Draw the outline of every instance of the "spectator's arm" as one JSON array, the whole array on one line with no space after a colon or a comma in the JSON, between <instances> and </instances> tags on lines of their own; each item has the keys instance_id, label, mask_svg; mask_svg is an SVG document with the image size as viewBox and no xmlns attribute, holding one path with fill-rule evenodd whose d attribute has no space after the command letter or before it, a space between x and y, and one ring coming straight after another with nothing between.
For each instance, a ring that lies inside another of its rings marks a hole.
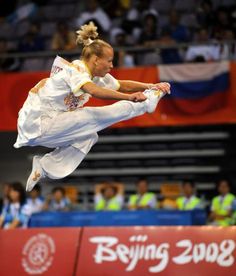
<instances>
[{"instance_id":1,"label":"spectator's arm","mask_svg":"<svg viewBox=\"0 0 236 276\"><path fill-rule=\"evenodd\" d=\"M42 211L46 211L49 210L49 206L52 198L52 196L53 195L49 194L44 202L42 206Z\"/></svg>"},{"instance_id":2,"label":"spectator's arm","mask_svg":"<svg viewBox=\"0 0 236 276\"><path fill-rule=\"evenodd\" d=\"M14 229L18 227L18 225L19 227L21 223L19 219L15 219L9 224L8 229Z\"/></svg>"},{"instance_id":3,"label":"spectator's arm","mask_svg":"<svg viewBox=\"0 0 236 276\"><path fill-rule=\"evenodd\" d=\"M4 216L2 214L0 217L0 228L2 228L4 221Z\"/></svg>"},{"instance_id":4,"label":"spectator's arm","mask_svg":"<svg viewBox=\"0 0 236 276\"><path fill-rule=\"evenodd\" d=\"M109 183L100 183L96 185L95 186L95 195L102 194L102 190L106 188L108 184Z\"/></svg>"},{"instance_id":5,"label":"spectator's arm","mask_svg":"<svg viewBox=\"0 0 236 276\"><path fill-rule=\"evenodd\" d=\"M123 183L113 182L112 185L113 186L117 189L117 194L122 195L123 197L124 193L124 184Z\"/></svg>"}]
</instances>

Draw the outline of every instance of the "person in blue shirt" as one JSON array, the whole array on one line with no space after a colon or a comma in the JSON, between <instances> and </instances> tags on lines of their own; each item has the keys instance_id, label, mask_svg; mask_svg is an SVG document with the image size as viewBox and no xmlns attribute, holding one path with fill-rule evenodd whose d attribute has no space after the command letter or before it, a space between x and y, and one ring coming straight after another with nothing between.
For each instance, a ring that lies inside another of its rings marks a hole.
<instances>
[{"instance_id":1,"label":"person in blue shirt","mask_svg":"<svg viewBox=\"0 0 236 276\"><path fill-rule=\"evenodd\" d=\"M49 196L46 201L43 209L45 210L52 211L69 211L71 208L71 204L70 200L66 197L65 189L62 187L56 187L52 190L52 194L50 195Z\"/></svg>"},{"instance_id":2,"label":"person in blue shirt","mask_svg":"<svg viewBox=\"0 0 236 276\"><path fill-rule=\"evenodd\" d=\"M19 227L26 227L28 222L28 217L24 210L26 197L25 193L24 188L21 183L17 182L11 184L9 195L9 202L4 208L2 211L0 218L0 227L4 229L13 229Z\"/></svg>"},{"instance_id":3,"label":"person in blue shirt","mask_svg":"<svg viewBox=\"0 0 236 276\"><path fill-rule=\"evenodd\" d=\"M44 203L44 199L41 195L41 186L37 185L39 186L35 186L29 193L29 195L26 201L26 205L25 208L24 208L28 215L30 216L35 213L41 212L43 209Z\"/></svg>"}]
</instances>

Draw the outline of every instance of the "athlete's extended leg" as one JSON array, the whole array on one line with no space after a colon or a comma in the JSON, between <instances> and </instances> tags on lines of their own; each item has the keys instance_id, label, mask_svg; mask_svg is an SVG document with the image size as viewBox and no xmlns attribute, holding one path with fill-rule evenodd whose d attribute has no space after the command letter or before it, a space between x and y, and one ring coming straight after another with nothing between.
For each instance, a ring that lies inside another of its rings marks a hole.
<instances>
[{"instance_id":1,"label":"athlete's extended leg","mask_svg":"<svg viewBox=\"0 0 236 276\"><path fill-rule=\"evenodd\" d=\"M47 126L41 136L33 141L30 145L40 145L50 147L59 147L74 144L70 141L83 141L86 137L90 136L99 131L118 122L130 119L155 109L155 108L160 98L156 97L149 98L145 101L136 103L129 101L120 101L108 106L98 107L86 107L70 112L66 112L59 114L56 118L50 119L44 119L45 123Z\"/></svg>"},{"instance_id":2,"label":"athlete's extended leg","mask_svg":"<svg viewBox=\"0 0 236 276\"><path fill-rule=\"evenodd\" d=\"M77 144L75 140L73 145L66 146L57 148L53 151L44 155L43 157L35 156L33 162L32 171L27 181L26 191L31 191L36 184L44 177L46 176L52 179L58 179L63 178L72 173L78 166L80 164L91 148L96 142L99 136L95 133L95 134L88 137L83 141L79 141Z\"/></svg>"}]
</instances>

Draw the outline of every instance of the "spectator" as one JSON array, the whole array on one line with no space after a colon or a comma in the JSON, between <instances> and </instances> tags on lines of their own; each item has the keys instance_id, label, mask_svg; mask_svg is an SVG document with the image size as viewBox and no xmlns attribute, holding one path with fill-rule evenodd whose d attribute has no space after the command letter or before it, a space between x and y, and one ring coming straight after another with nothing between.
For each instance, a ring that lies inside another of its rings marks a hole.
<instances>
[{"instance_id":1,"label":"spectator","mask_svg":"<svg viewBox=\"0 0 236 276\"><path fill-rule=\"evenodd\" d=\"M169 15L169 24L163 28L169 30L170 33L172 38L173 39L177 42L187 42L191 39L190 38L188 29L184 26L180 24L180 17L176 10L172 10Z\"/></svg>"},{"instance_id":2,"label":"spectator","mask_svg":"<svg viewBox=\"0 0 236 276\"><path fill-rule=\"evenodd\" d=\"M22 41L20 41L18 49L20 52L24 52L43 51L45 48L45 42L44 38L40 35L40 24L38 23L32 23L30 26L29 30L25 36L23 37Z\"/></svg>"},{"instance_id":3,"label":"spectator","mask_svg":"<svg viewBox=\"0 0 236 276\"><path fill-rule=\"evenodd\" d=\"M158 39L158 16L157 12L152 11L154 12L149 11L149 12L144 13L143 23L141 32L140 34L139 43L146 46L155 46Z\"/></svg>"},{"instance_id":4,"label":"spectator","mask_svg":"<svg viewBox=\"0 0 236 276\"><path fill-rule=\"evenodd\" d=\"M66 185L65 188L66 197L70 200L70 209L74 211L75 210L81 210L81 207L79 201L79 197L80 193L79 189L75 186Z\"/></svg>"},{"instance_id":5,"label":"spectator","mask_svg":"<svg viewBox=\"0 0 236 276\"><path fill-rule=\"evenodd\" d=\"M26 198L24 189L21 183L17 182L16 182L11 185L11 186L9 194L10 201L9 203L3 210L0 217L0 227L6 229L13 229L19 227L26 227L28 222L28 217L25 213L24 210L25 202L25 198Z\"/></svg>"},{"instance_id":6,"label":"spectator","mask_svg":"<svg viewBox=\"0 0 236 276\"><path fill-rule=\"evenodd\" d=\"M116 67L132 67L135 65L134 58L131 54L126 52L123 50L117 50L119 51L115 51L113 62L113 65ZM112 44L116 47L123 47L128 46L126 33L122 29L118 28L116 28L112 30L111 34L111 38Z\"/></svg>"},{"instance_id":7,"label":"spectator","mask_svg":"<svg viewBox=\"0 0 236 276\"><path fill-rule=\"evenodd\" d=\"M30 216L35 213L41 212L43 209L44 204L44 200L41 195L41 188L38 184L38 186L35 186L32 191L29 192L29 198L27 198L26 203L25 210L26 210L28 215Z\"/></svg>"},{"instance_id":8,"label":"spectator","mask_svg":"<svg viewBox=\"0 0 236 276\"><path fill-rule=\"evenodd\" d=\"M58 22L57 26L57 30L52 39L51 48L53 50L72 50L76 48L77 47L75 42L76 40L76 34L72 31L70 31L66 22Z\"/></svg>"},{"instance_id":9,"label":"spectator","mask_svg":"<svg viewBox=\"0 0 236 276\"><path fill-rule=\"evenodd\" d=\"M217 37L218 35L218 33L220 33L227 29L231 29L233 25L233 22L231 22L230 17L227 11L224 7L221 7L217 9L218 10L214 13L215 15L215 20L213 28L213 37Z\"/></svg>"},{"instance_id":10,"label":"spectator","mask_svg":"<svg viewBox=\"0 0 236 276\"><path fill-rule=\"evenodd\" d=\"M43 208L44 210L53 211L69 211L70 209L71 208L69 199L65 196L65 189L62 187L56 187L52 190L52 194L50 195L49 196L46 201Z\"/></svg>"},{"instance_id":11,"label":"spectator","mask_svg":"<svg viewBox=\"0 0 236 276\"><path fill-rule=\"evenodd\" d=\"M183 194L184 195L176 199L177 208L180 210L190 210L202 208L201 200L195 195L195 186L193 182L189 181L185 181L182 185Z\"/></svg>"},{"instance_id":12,"label":"spectator","mask_svg":"<svg viewBox=\"0 0 236 276\"><path fill-rule=\"evenodd\" d=\"M123 184L119 183L110 183L112 184L107 183L103 183L95 186L95 196L94 200L95 204L95 210L98 211L105 210L114 211L118 211L122 209L124 200L124 189Z\"/></svg>"},{"instance_id":13,"label":"spectator","mask_svg":"<svg viewBox=\"0 0 236 276\"><path fill-rule=\"evenodd\" d=\"M134 194L130 196L128 204L128 208L131 210L144 209L154 209L157 207L157 203L155 194L151 192L148 191L148 183L146 179L140 179L137 184L137 194Z\"/></svg>"},{"instance_id":14,"label":"spectator","mask_svg":"<svg viewBox=\"0 0 236 276\"><path fill-rule=\"evenodd\" d=\"M5 72L10 71L15 71L19 70L20 66L20 63L18 59L16 58L11 57L7 57L7 54L11 54L9 53L13 52L9 50L7 46L7 41L2 39L0 39L0 54L6 54L6 56L0 58L0 73L1 71Z\"/></svg>"},{"instance_id":15,"label":"spectator","mask_svg":"<svg viewBox=\"0 0 236 276\"><path fill-rule=\"evenodd\" d=\"M119 18L122 19L122 17L126 11L127 11L131 8L132 4L131 1L115 0L110 0L108 1L100 1L101 6L103 9L112 20L113 21Z\"/></svg>"},{"instance_id":16,"label":"spectator","mask_svg":"<svg viewBox=\"0 0 236 276\"><path fill-rule=\"evenodd\" d=\"M197 15L197 19L199 26L200 26L204 28L212 28L212 27L214 23L214 12L212 2L211 0L205 0L201 1L200 5L197 10L196 15Z\"/></svg>"},{"instance_id":17,"label":"spectator","mask_svg":"<svg viewBox=\"0 0 236 276\"><path fill-rule=\"evenodd\" d=\"M236 59L236 49L235 36L233 31L229 29L225 29L220 33L218 33L218 37L216 38L223 44L218 45L219 57L220 60Z\"/></svg>"},{"instance_id":18,"label":"spectator","mask_svg":"<svg viewBox=\"0 0 236 276\"><path fill-rule=\"evenodd\" d=\"M103 9L99 7L99 4L97 0L88 0L87 3L87 10L81 13L76 21L76 26L80 28L83 24L85 24L90 21L97 21L95 22L99 24L94 24L97 26L101 26L101 29L98 31L100 34L104 32L108 32L110 30L111 24L110 18L108 16Z\"/></svg>"},{"instance_id":19,"label":"spectator","mask_svg":"<svg viewBox=\"0 0 236 276\"><path fill-rule=\"evenodd\" d=\"M142 23L140 19L142 19L144 14L147 12L152 12L157 13L155 9L151 9L150 6L151 0L147 0L143 1L144 0L138 0L135 6L129 10L126 16L121 25L125 32L130 36L130 40L134 43L138 42L139 39L142 26Z\"/></svg>"},{"instance_id":20,"label":"spectator","mask_svg":"<svg viewBox=\"0 0 236 276\"><path fill-rule=\"evenodd\" d=\"M169 30L166 29L162 31L161 36L159 40L159 44L163 46L166 46L166 48L162 48L160 51L160 55L163 63L166 64L181 63L182 61L181 57L180 56L178 48L175 48L176 42L171 36L171 34Z\"/></svg>"},{"instance_id":21,"label":"spectator","mask_svg":"<svg viewBox=\"0 0 236 276\"><path fill-rule=\"evenodd\" d=\"M217 188L218 188L219 195L213 198L211 206L211 212L209 218L211 224L216 225L224 226L228 226L232 224L232 204L235 198L235 196L234 195L230 193L230 183L227 179L223 179L218 182Z\"/></svg>"},{"instance_id":22,"label":"spectator","mask_svg":"<svg viewBox=\"0 0 236 276\"><path fill-rule=\"evenodd\" d=\"M160 187L160 199L159 197L160 207L161 209L170 210L177 209L176 199L179 197L180 193L181 192L179 183L173 183L169 184L167 183L163 183Z\"/></svg>"},{"instance_id":23,"label":"spectator","mask_svg":"<svg viewBox=\"0 0 236 276\"><path fill-rule=\"evenodd\" d=\"M202 28L198 31L197 36L197 41L195 41L202 44L200 45L196 45L190 46L187 50L185 59L186 61L195 62L205 62L210 61L219 60L219 47L216 45L207 45L209 42L209 35L207 31L207 30Z\"/></svg>"},{"instance_id":24,"label":"spectator","mask_svg":"<svg viewBox=\"0 0 236 276\"><path fill-rule=\"evenodd\" d=\"M5 182L5 183L0 184L2 185L2 192L3 196L0 200L0 212L8 206L10 200L9 193L10 195L10 190L11 186L10 183Z\"/></svg>"}]
</instances>

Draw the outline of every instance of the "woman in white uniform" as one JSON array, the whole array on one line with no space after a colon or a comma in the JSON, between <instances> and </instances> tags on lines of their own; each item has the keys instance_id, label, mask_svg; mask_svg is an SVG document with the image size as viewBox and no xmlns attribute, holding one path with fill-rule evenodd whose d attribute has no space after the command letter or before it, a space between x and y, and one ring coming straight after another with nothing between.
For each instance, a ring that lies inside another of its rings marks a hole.
<instances>
[{"instance_id":1,"label":"woman in white uniform","mask_svg":"<svg viewBox=\"0 0 236 276\"><path fill-rule=\"evenodd\" d=\"M114 53L111 45L97 38L96 26L91 22L87 25L83 25L77 33L77 44L83 44L83 48L80 60L75 60L71 63L57 56L53 64L50 77L42 80L31 89L23 106L19 112L18 121L18 136L14 147L17 148L24 146L44 146L56 149L42 157L34 156L32 170L27 182L26 190L30 192L40 179L44 177L48 177L52 179L59 179L65 177L74 171L84 158L91 148L96 142L98 138L97 132L115 123L141 115L146 112L150 113L154 111L160 98L171 90L168 83L149 84L135 81L117 80L108 73L113 67L112 62ZM100 107L82 107L92 96L105 99L113 99L120 100L111 105Z\"/></svg>"}]
</instances>

